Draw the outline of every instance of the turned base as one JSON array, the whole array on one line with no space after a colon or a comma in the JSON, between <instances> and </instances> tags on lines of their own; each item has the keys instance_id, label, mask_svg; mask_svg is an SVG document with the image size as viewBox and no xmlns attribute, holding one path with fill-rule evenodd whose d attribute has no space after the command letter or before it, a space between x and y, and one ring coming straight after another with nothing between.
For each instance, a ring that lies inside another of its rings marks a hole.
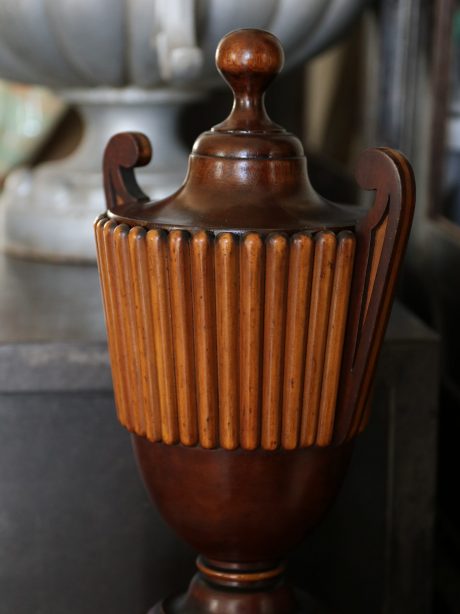
<instances>
[{"instance_id":1,"label":"turned base","mask_svg":"<svg viewBox=\"0 0 460 614\"><path fill-rule=\"evenodd\" d=\"M221 614L327 614L324 610L308 596L293 589L283 578L284 565L269 567L262 565L247 565L223 564L200 557L196 563L200 571L194 576L186 593L182 595L168 598L157 604L148 614L214 614L218 611Z\"/></svg>"}]
</instances>

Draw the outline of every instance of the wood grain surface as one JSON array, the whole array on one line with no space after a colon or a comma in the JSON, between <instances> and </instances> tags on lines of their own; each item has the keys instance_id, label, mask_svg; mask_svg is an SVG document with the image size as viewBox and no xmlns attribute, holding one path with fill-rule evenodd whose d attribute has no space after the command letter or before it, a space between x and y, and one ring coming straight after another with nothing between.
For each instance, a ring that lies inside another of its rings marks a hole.
<instances>
[{"instance_id":1,"label":"wood grain surface","mask_svg":"<svg viewBox=\"0 0 460 614\"><path fill-rule=\"evenodd\" d=\"M356 171L357 181L363 189L375 191L374 204L356 227L356 259L351 291L352 301L345 339L346 353L343 363L339 390L336 423L334 431L334 443L341 443L351 439L365 428L369 415L371 388L379 354L390 313L398 275L408 240L415 206L415 182L410 164L400 152L386 148L366 150L361 156Z\"/></svg>"},{"instance_id":2,"label":"wood grain surface","mask_svg":"<svg viewBox=\"0 0 460 614\"><path fill-rule=\"evenodd\" d=\"M287 234L274 232L265 237L253 231L242 236L229 232L214 235L201 230L193 234L180 230L165 231L132 227L101 217L95 225L114 382L119 419L126 428L153 441L208 448L277 450L328 444L332 442L355 251L355 236L349 231Z\"/></svg>"}]
</instances>

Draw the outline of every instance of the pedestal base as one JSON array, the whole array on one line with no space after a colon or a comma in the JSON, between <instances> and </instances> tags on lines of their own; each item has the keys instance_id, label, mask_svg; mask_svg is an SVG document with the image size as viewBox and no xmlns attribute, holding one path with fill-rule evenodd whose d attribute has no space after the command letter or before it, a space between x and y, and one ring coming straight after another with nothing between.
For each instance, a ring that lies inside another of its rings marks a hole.
<instances>
[{"instance_id":1,"label":"pedestal base","mask_svg":"<svg viewBox=\"0 0 460 614\"><path fill-rule=\"evenodd\" d=\"M235 588L226 588L217 586L206 581L201 574L196 574L191 583L188 590L184 595L168 598L159 603L147 613L150 614L217 614L279 614L330 614L309 596L294 589L281 579L273 588L261 588L249 591Z\"/></svg>"}]
</instances>

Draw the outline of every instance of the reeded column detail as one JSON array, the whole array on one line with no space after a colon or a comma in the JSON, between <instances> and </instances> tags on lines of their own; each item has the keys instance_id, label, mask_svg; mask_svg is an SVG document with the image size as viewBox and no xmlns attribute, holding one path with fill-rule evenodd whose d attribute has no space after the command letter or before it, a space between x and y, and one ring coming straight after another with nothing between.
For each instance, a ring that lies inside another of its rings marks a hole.
<instances>
[{"instance_id":1,"label":"reeded column detail","mask_svg":"<svg viewBox=\"0 0 460 614\"><path fill-rule=\"evenodd\" d=\"M216 235L203 231L192 234L187 231L133 228L102 217L95 224L96 233L118 416L126 428L153 441L190 446L275 450L328 445L332 442L355 249L355 236L349 231L288 234L277 232L264 236L252 231L242 236L227 231Z\"/></svg>"}]
</instances>

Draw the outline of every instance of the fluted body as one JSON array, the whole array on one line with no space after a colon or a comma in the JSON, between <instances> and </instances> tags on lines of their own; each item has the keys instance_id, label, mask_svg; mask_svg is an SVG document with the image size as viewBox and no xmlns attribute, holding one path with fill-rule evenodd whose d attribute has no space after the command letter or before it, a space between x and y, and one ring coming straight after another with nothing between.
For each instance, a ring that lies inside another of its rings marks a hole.
<instances>
[{"instance_id":1,"label":"fluted body","mask_svg":"<svg viewBox=\"0 0 460 614\"><path fill-rule=\"evenodd\" d=\"M285 234L272 233L265 237L255 232L245 234L169 231L129 227L102 216L95 226L103 280L105 307L119 420L126 428L153 441L191 446L253 449L260 446L268 450L331 444L332 438L355 249L355 238L351 231Z\"/></svg>"}]
</instances>

